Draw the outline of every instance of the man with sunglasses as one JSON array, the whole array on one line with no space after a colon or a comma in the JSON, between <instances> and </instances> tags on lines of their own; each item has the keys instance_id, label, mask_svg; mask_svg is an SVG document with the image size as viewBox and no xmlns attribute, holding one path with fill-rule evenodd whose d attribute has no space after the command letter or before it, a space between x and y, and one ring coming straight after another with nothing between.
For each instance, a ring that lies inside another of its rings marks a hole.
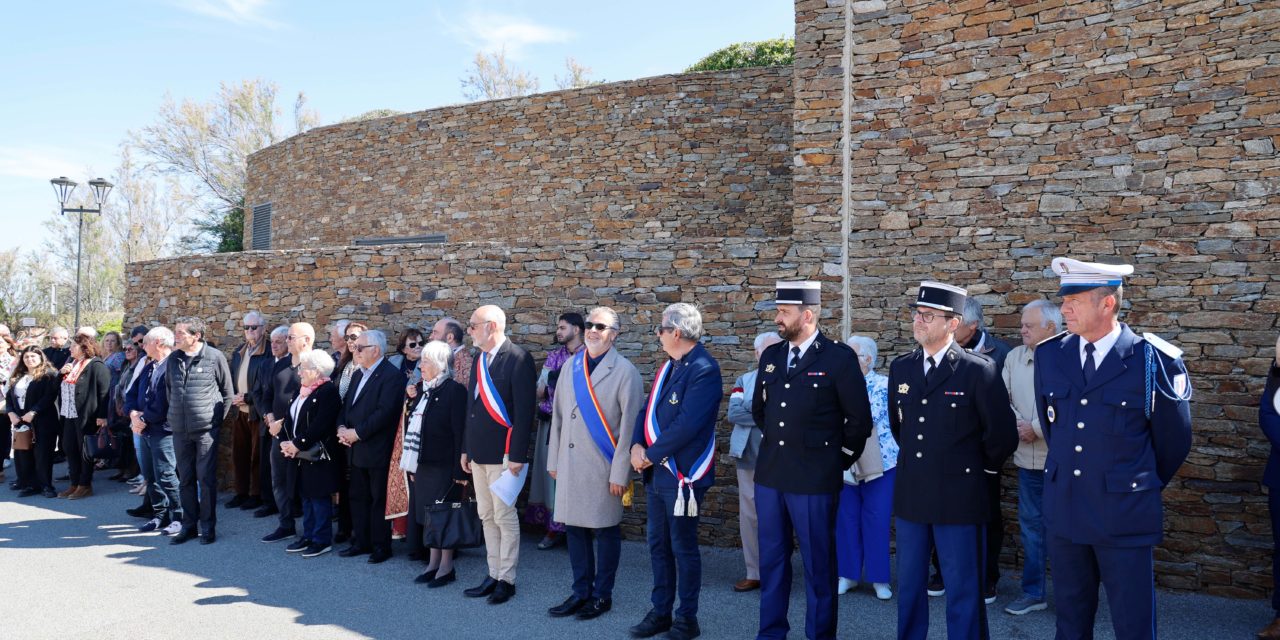
<instances>
[{"instance_id":1,"label":"man with sunglasses","mask_svg":"<svg viewBox=\"0 0 1280 640\"><path fill-rule=\"evenodd\" d=\"M893 509L896 517L899 589L898 632L899 640L923 640L928 636L929 608L927 591L931 541L936 547L946 587L947 635L951 639L987 640L989 633L985 609L984 530L991 509L1001 508L990 500L986 476L999 471L1018 443L1016 422L1001 375L992 358L963 349L955 339L967 296L966 289L936 282L922 282L911 312L912 333L920 348L892 361L888 385L889 425L900 447Z\"/></svg>"},{"instance_id":2,"label":"man with sunglasses","mask_svg":"<svg viewBox=\"0 0 1280 640\"><path fill-rule=\"evenodd\" d=\"M267 348L265 318L257 310L248 312L243 318L244 342L234 350L230 364L235 395L232 400L234 407L231 418L232 452L232 461L235 495L225 506L229 508L255 509L262 505L259 477L260 456L258 431L262 416L260 410L254 402L252 393L262 362L270 357Z\"/></svg>"}]
</instances>

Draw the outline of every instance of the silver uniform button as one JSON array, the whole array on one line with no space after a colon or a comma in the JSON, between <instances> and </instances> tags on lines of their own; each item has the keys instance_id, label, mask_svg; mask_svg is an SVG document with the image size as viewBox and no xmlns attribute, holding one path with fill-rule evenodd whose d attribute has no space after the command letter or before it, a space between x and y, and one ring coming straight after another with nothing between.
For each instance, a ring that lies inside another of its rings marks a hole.
<instances>
[{"instance_id":1,"label":"silver uniform button","mask_svg":"<svg viewBox=\"0 0 1280 640\"><path fill-rule=\"evenodd\" d=\"M814 388L818 388L819 385L816 383L814 383L813 386Z\"/></svg>"},{"instance_id":2,"label":"silver uniform button","mask_svg":"<svg viewBox=\"0 0 1280 640\"><path fill-rule=\"evenodd\" d=\"M783 427L785 426L785 422L781 421L778 424L779 427Z\"/></svg>"},{"instance_id":3,"label":"silver uniform button","mask_svg":"<svg viewBox=\"0 0 1280 640\"><path fill-rule=\"evenodd\" d=\"M927 405L928 401L927 402L927 398L922 398L921 403L923 405Z\"/></svg>"},{"instance_id":4,"label":"silver uniform button","mask_svg":"<svg viewBox=\"0 0 1280 640\"><path fill-rule=\"evenodd\" d=\"M1081 399L1080 404L1082 405L1086 405L1088 404L1088 400L1086 399Z\"/></svg>"},{"instance_id":5,"label":"silver uniform button","mask_svg":"<svg viewBox=\"0 0 1280 640\"><path fill-rule=\"evenodd\" d=\"M1082 452L1083 449L1081 445L1076 445L1075 448L1074 448L1077 453Z\"/></svg>"},{"instance_id":6,"label":"silver uniform button","mask_svg":"<svg viewBox=\"0 0 1280 640\"><path fill-rule=\"evenodd\" d=\"M970 468L966 468L965 471L965 473L970 473L971 469Z\"/></svg>"},{"instance_id":7,"label":"silver uniform button","mask_svg":"<svg viewBox=\"0 0 1280 640\"><path fill-rule=\"evenodd\" d=\"M951 408L956 408L956 403L951 403Z\"/></svg>"},{"instance_id":8,"label":"silver uniform button","mask_svg":"<svg viewBox=\"0 0 1280 640\"><path fill-rule=\"evenodd\" d=\"M1121 406L1127 406L1127 401L1122 401L1121 404Z\"/></svg>"},{"instance_id":9,"label":"silver uniform button","mask_svg":"<svg viewBox=\"0 0 1280 640\"><path fill-rule=\"evenodd\" d=\"M1081 422L1077 424L1077 428L1082 430L1085 426L1083 422Z\"/></svg>"},{"instance_id":10,"label":"silver uniform button","mask_svg":"<svg viewBox=\"0 0 1280 640\"><path fill-rule=\"evenodd\" d=\"M789 389L791 384L787 383L783 385L785 389Z\"/></svg>"},{"instance_id":11,"label":"silver uniform button","mask_svg":"<svg viewBox=\"0 0 1280 640\"><path fill-rule=\"evenodd\" d=\"M1136 489L1137 489L1138 485L1138 483L1134 482L1135 483L1131 483L1131 488Z\"/></svg>"},{"instance_id":12,"label":"silver uniform button","mask_svg":"<svg viewBox=\"0 0 1280 640\"><path fill-rule=\"evenodd\" d=\"M924 437L923 434L918 434L917 437L918 440L923 440Z\"/></svg>"},{"instance_id":13,"label":"silver uniform button","mask_svg":"<svg viewBox=\"0 0 1280 640\"><path fill-rule=\"evenodd\" d=\"M924 416L920 416L918 419L918 421L922 423L925 422L925 418Z\"/></svg>"},{"instance_id":14,"label":"silver uniform button","mask_svg":"<svg viewBox=\"0 0 1280 640\"><path fill-rule=\"evenodd\" d=\"M781 401L780 406L784 408L787 406L786 402L782 402Z\"/></svg>"},{"instance_id":15,"label":"silver uniform button","mask_svg":"<svg viewBox=\"0 0 1280 640\"><path fill-rule=\"evenodd\" d=\"M785 441L781 441L780 439L779 443L779 446L783 446L785 445Z\"/></svg>"},{"instance_id":16,"label":"silver uniform button","mask_svg":"<svg viewBox=\"0 0 1280 640\"><path fill-rule=\"evenodd\" d=\"M917 458L922 458L923 455L922 452L917 452L916 455Z\"/></svg>"},{"instance_id":17,"label":"silver uniform button","mask_svg":"<svg viewBox=\"0 0 1280 640\"><path fill-rule=\"evenodd\" d=\"M1073 471L1073 475L1077 477L1079 477L1081 474L1081 470L1077 469Z\"/></svg>"}]
</instances>

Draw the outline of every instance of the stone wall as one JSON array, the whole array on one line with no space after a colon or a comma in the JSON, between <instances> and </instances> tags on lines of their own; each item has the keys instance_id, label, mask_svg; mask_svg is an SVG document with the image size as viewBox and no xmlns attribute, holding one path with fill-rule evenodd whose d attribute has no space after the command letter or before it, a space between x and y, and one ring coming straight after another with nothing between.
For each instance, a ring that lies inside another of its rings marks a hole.
<instances>
[{"instance_id":1,"label":"stone wall","mask_svg":"<svg viewBox=\"0 0 1280 640\"><path fill-rule=\"evenodd\" d=\"M910 333L901 311L915 282L928 277L967 286L985 304L998 332L1016 340L1019 306L1056 290L1047 266L1055 255L1135 263L1125 320L1138 330L1155 332L1183 347L1194 384L1194 448L1176 480L1166 491L1166 542L1157 549L1157 581L1161 586L1232 596L1263 596L1270 587L1270 531L1260 479L1269 446L1256 427L1256 406L1274 346L1279 308L1280 165L1274 153L1280 134L1280 15L1275 3L1034 0L939 2L797 0L794 232L824 238L814 252L827 261L840 250L828 234L840 223L842 179L848 179L853 330L878 336L883 351L909 350ZM847 128L840 60L847 41L851 64ZM1015 514L1012 477L1008 477L1006 516ZM848 172L840 170L848 133ZM1016 523L1006 552L1016 554Z\"/></svg>"},{"instance_id":2,"label":"stone wall","mask_svg":"<svg viewBox=\"0 0 1280 640\"><path fill-rule=\"evenodd\" d=\"M129 264L127 324L168 324L188 313L206 318L211 341L229 350L243 338L239 329L244 312L254 307L266 315L269 326L296 321L312 322L324 341L323 326L337 319L360 319L395 336L408 326L428 328L446 314L466 322L475 306L494 303L507 310L511 339L526 347L540 364L551 347L558 314L607 304L619 312L624 328L617 347L639 367L648 389L660 352L653 330L667 304L680 301L696 303L703 313L707 349L721 363L726 396L736 377L752 366L754 335L771 327L772 273L786 249L786 244L737 237L713 243L697 241L506 244L486 243L250 252L153 261ZM716 484L702 506L704 542L722 545L738 545L736 480L728 449L729 424L722 419L728 400L721 404ZM642 508L627 513L627 535L642 537Z\"/></svg>"},{"instance_id":3,"label":"stone wall","mask_svg":"<svg viewBox=\"0 0 1280 640\"><path fill-rule=\"evenodd\" d=\"M272 249L349 245L358 237L401 237L444 232L450 241L546 239L553 240L698 237L777 237L790 235L791 71L786 67L656 77L512 99L476 103L314 129L254 154L249 160L247 205L272 204ZM252 213L247 212L245 246L251 246Z\"/></svg>"}]
</instances>

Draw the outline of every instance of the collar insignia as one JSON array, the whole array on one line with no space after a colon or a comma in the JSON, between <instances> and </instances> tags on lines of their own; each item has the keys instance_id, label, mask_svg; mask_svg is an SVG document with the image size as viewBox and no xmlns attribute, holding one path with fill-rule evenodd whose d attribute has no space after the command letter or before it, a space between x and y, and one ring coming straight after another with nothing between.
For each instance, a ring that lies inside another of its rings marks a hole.
<instances>
[{"instance_id":1,"label":"collar insignia","mask_svg":"<svg viewBox=\"0 0 1280 640\"><path fill-rule=\"evenodd\" d=\"M776 369L775 365L771 363L766 366L765 371L767 373L771 373Z\"/></svg>"},{"instance_id":2,"label":"collar insignia","mask_svg":"<svg viewBox=\"0 0 1280 640\"><path fill-rule=\"evenodd\" d=\"M909 393L909 385L905 383L899 385L897 392L900 394L905 394Z\"/></svg>"}]
</instances>

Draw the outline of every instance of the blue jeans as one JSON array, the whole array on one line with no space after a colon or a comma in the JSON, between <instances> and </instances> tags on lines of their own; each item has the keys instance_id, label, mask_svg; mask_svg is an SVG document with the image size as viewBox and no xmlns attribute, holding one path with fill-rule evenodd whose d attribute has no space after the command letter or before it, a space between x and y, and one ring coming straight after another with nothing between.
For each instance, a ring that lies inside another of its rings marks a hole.
<instances>
[{"instance_id":1,"label":"blue jeans","mask_svg":"<svg viewBox=\"0 0 1280 640\"><path fill-rule=\"evenodd\" d=\"M138 440L142 473L147 483L147 497L153 509L154 516L168 522L181 521L184 513L180 502L179 481L176 472L176 460L172 434L157 427L153 427Z\"/></svg>"},{"instance_id":2,"label":"blue jeans","mask_svg":"<svg viewBox=\"0 0 1280 640\"><path fill-rule=\"evenodd\" d=\"M330 497L322 498L306 498L302 499L303 515L303 537L315 544L328 547L332 542L332 525L333 505Z\"/></svg>"},{"instance_id":3,"label":"blue jeans","mask_svg":"<svg viewBox=\"0 0 1280 640\"><path fill-rule=\"evenodd\" d=\"M1043 497L1045 472L1041 470L1029 470L1019 468L1018 472L1019 478L1019 510L1018 514L1021 537L1025 557L1022 580L1022 588L1025 596L1038 600L1045 600L1047 551L1043 513Z\"/></svg>"},{"instance_id":4,"label":"blue jeans","mask_svg":"<svg viewBox=\"0 0 1280 640\"><path fill-rule=\"evenodd\" d=\"M674 612L677 617L696 618L701 584L701 561L697 535L699 517L673 516L676 494L675 488L657 488L654 481L647 484L647 540L649 548L654 582L651 598L654 612L660 615L671 615L677 592L680 599L680 605ZM707 488L694 488L695 499L702 504ZM666 469L656 469L653 473L666 473Z\"/></svg>"}]
</instances>

